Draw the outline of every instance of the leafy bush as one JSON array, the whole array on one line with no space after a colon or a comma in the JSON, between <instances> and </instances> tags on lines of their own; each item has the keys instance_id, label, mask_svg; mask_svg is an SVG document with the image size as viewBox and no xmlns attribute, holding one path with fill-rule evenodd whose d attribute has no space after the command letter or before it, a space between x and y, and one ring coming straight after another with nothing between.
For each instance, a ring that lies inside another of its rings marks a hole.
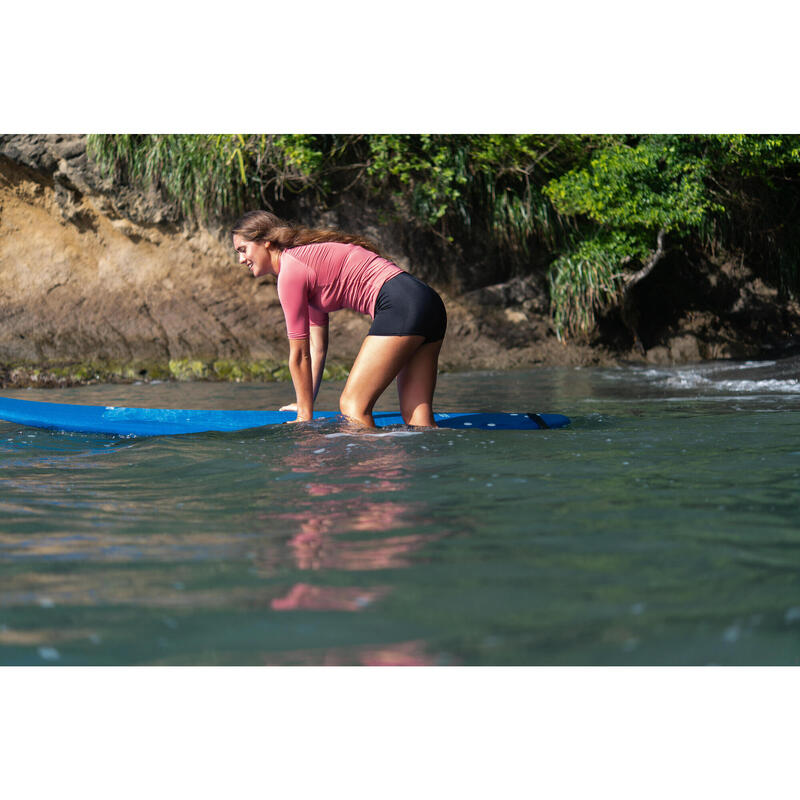
<instances>
[{"instance_id":1,"label":"leafy bush","mask_svg":"<svg viewBox=\"0 0 800 800\"><path fill-rule=\"evenodd\" d=\"M558 212L571 220L577 231L571 243L554 259L550 274L554 318L559 335L586 333L594 328L596 314L620 302L626 289L639 277L647 274L662 253L658 246L659 234L673 241L692 238L709 247L738 247L773 267L773 276L787 290L797 290L800 241L795 226L787 227L786 210L798 207L797 187L800 147L797 137L726 135L685 136L663 135L621 138L605 145L582 167L572 169L548 183L544 191ZM767 226L777 224L782 237L757 235Z\"/></svg>"}]
</instances>

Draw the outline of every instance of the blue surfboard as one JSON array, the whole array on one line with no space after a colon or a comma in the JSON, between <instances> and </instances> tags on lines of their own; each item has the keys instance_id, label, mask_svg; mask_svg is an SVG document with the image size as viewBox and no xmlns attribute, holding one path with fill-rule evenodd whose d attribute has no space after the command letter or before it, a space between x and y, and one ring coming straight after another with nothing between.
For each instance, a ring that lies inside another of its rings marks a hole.
<instances>
[{"instance_id":1,"label":"blue surfboard","mask_svg":"<svg viewBox=\"0 0 800 800\"><path fill-rule=\"evenodd\" d=\"M153 436L213 432L230 432L289 422L296 418L295 413L264 410L191 410L82 405L39 402L0 397L0 420L38 428L76 432L109 434L127 436ZM435 413L437 424L443 428L494 430L530 430L562 427L569 424L569 417L557 414L510 413L458 413ZM378 427L403 425L400 413L376 412L373 416ZM315 420L340 416L337 412L323 412L314 413Z\"/></svg>"}]
</instances>

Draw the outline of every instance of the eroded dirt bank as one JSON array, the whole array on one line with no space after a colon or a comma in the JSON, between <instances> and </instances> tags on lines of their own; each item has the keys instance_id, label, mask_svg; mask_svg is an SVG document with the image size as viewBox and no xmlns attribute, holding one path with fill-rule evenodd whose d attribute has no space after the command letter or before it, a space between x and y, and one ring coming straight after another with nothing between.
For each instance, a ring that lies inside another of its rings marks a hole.
<instances>
[{"instance_id":1,"label":"eroded dirt bank","mask_svg":"<svg viewBox=\"0 0 800 800\"><path fill-rule=\"evenodd\" d=\"M20 137L0 135L0 382L6 385L75 383L98 379L205 378L269 380L287 378L285 329L273 279L252 279L236 262L223 236L179 221L154 198L116 189L100 178L87 161L84 136ZM545 287L531 278L459 295L439 286L448 306L449 326L442 356L443 370L520 368L538 365L592 365L634 360L671 364L708 358L755 358L768 353L796 349L800 312L795 304L779 300L776 291L751 276L744 265L722 261L691 272L690 279L704 278L694 289L676 279L681 264L666 265L640 298L643 309L655 309L638 321L643 349L634 348L630 333L612 316L594 342L558 342L551 324ZM354 357L370 323L366 318L340 311L331 317L330 373L340 376ZM403 254L389 251L402 267L415 271Z\"/></svg>"}]
</instances>

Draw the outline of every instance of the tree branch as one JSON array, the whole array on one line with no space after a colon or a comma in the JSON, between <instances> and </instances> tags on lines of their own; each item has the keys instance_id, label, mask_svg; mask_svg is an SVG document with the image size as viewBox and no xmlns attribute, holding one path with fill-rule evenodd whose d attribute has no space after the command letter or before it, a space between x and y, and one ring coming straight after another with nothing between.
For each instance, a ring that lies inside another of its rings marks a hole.
<instances>
[{"instance_id":1,"label":"tree branch","mask_svg":"<svg viewBox=\"0 0 800 800\"><path fill-rule=\"evenodd\" d=\"M660 229L657 238L657 248L655 252L648 261L641 269L625 278L623 293L627 294L633 286L648 276L657 264L663 257L665 253L664 245L665 229Z\"/></svg>"}]
</instances>

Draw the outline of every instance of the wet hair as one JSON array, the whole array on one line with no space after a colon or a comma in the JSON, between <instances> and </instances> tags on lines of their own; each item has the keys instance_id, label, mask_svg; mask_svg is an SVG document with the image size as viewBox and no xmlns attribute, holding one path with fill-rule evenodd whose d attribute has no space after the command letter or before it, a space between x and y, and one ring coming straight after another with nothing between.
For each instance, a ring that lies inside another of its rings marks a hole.
<instances>
[{"instance_id":1,"label":"wet hair","mask_svg":"<svg viewBox=\"0 0 800 800\"><path fill-rule=\"evenodd\" d=\"M376 245L368 239L333 229L323 229L309 228L292 224L282 220L273 213L263 210L254 210L246 213L237 220L231 231L231 236L238 235L248 241L268 241L282 251L289 248L310 244L330 242L334 242L358 245L378 255L382 255Z\"/></svg>"}]
</instances>

